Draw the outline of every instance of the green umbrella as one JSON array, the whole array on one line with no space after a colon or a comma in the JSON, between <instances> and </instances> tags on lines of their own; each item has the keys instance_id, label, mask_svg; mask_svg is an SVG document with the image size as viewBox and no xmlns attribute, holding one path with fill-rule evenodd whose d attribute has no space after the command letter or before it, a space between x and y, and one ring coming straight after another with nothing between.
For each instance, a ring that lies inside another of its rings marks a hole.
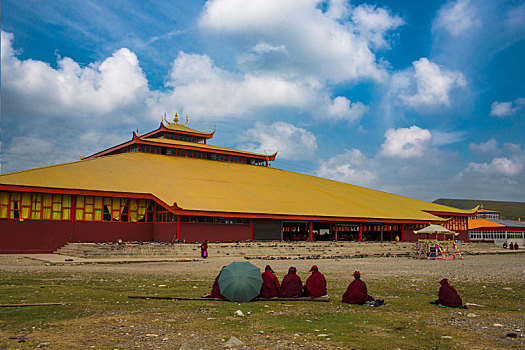
<instances>
[{"instance_id":1,"label":"green umbrella","mask_svg":"<svg viewBox=\"0 0 525 350\"><path fill-rule=\"evenodd\" d=\"M263 281L261 275L260 269L248 262L234 262L223 268L218 281L221 294L231 301L238 302L248 302L259 295Z\"/></svg>"}]
</instances>

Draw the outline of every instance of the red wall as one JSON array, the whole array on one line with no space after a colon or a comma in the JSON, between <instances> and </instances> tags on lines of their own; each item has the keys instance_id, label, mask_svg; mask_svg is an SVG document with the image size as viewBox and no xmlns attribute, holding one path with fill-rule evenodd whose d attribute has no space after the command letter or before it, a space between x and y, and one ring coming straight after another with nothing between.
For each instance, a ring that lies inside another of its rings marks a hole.
<instances>
[{"instance_id":1,"label":"red wall","mask_svg":"<svg viewBox=\"0 0 525 350\"><path fill-rule=\"evenodd\" d=\"M157 223L154 225L154 229L153 240L158 241L167 242L171 242L175 240L176 240L177 227L177 223L173 223Z\"/></svg>"},{"instance_id":2,"label":"red wall","mask_svg":"<svg viewBox=\"0 0 525 350\"><path fill-rule=\"evenodd\" d=\"M154 234L154 224L144 223L96 222L79 222L44 220L0 220L0 253L50 253L65 245L68 241L75 242L112 242L120 239L123 241L149 241L153 240Z\"/></svg>"},{"instance_id":3,"label":"red wall","mask_svg":"<svg viewBox=\"0 0 525 350\"><path fill-rule=\"evenodd\" d=\"M215 224L181 223L181 240L187 242L202 242L206 239L211 242L221 241L225 242L230 241L246 241L250 239L251 233L251 225L231 224Z\"/></svg>"},{"instance_id":4,"label":"red wall","mask_svg":"<svg viewBox=\"0 0 525 350\"><path fill-rule=\"evenodd\" d=\"M78 221L74 223L74 229L73 242L114 242L119 240L126 241L149 241L153 240L154 234L154 223L137 223L115 222L96 222Z\"/></svg>"},{"instance_id":5,"label":"red wall","mask_svg":"<svg viewBox=\"0 0 525 350\"><path fill-rule=\"evenodd\" d=\"M39 221L27 220L23 221L13 220L0 220L0 253L49 253L66 244L72 235L72 223L68 221Z\"/></svg>"}]
</instances>

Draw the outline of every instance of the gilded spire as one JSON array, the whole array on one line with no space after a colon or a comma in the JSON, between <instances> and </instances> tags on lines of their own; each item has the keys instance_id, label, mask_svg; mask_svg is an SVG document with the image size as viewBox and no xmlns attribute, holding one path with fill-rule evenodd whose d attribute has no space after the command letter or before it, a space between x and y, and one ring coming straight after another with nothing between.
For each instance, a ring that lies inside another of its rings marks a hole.
<instances>
[{"instance_id":1,"label":"gilded spire","mask_svg":"<svg viewBox=\"0 0 525 350\"><path fill-rule=\"evenodd\" d=\"M186 115L186 120L184 124L181 125L186 125L188 122L188 115Z\"/></svg>"},{"instance_id":2,"label":"gilded spire","mask_svg":"<svg viewBox=\"0 0 525 350\"><path fill-rule=\"evenodd\" d=\"M174 119L174 123L178 124L179 118L178 119L178 115L176 112Z\"/></svg>"}]
</instances>

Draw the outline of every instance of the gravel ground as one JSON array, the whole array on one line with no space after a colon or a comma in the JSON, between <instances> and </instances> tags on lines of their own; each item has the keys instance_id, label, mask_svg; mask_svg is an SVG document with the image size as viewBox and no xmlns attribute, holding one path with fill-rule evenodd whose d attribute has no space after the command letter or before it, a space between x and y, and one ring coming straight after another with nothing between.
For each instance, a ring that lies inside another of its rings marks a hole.
<instances>
[{"instance_id":1,"label":"gravel ground","mask_svg":"<svg viewBox=\"0 0 525 350\"><path fill-rule=\"evenodd\" d=\"M343 259L270 260L249 260L256 266L262 268L269 263L279 276L285 274L290 266L296 266L300 275L308 275L309 268L314 264L319 266L320 271L330 274L343 275L351 275L355 269L368 279L394 278L399 277L404 278L429 276L455 278L474 278L507 281L512 280L516 282L525 280L525 254L519 253L500 255L468 255L461 259L443 261L437 260L416 259L403 257L378 257ZM216 275L222 266L226 265L233 261L243 261L243 257L212 257L204 260L181 262L149 262L126 264L117 263L113 264L70 264L56 265L32 258L9 255L0 255L0 271L32 271L36 272L47 271L74 273L83 271L88 272L139 273L168 275L193 273L199 275Z\"/></svg>"},{"instance_id":2,"label":"gravel ground","mask_svg":"<svg viewBox=\"0 0 525 350\"><path fill-rule=\"evenodd\" d=\"M416 285L418 281L436 280L436 292L439 279L448 277L452 284L469 282L505 285L510 282L525 287L525 255L519 252L510 254L467 255L462 259L442 261L399 257L376 257L341 259L268 260L256 259L249 261L262 269L269 263L281 280L290 266L296 266L299 274L304 280L309 274L308 269L314 264L331 280L349 281L354 270L359 270L365 281L384 280L403 280ZM203 349L222 348L231 335L243 334L234 329L228 333L215 330L198 334L191 328L192 318L203 316L198 314L190 315L183 321L167 318L164 312L169 303L160 303L159 307L151 309L144 323L139 319L146 316L113 314L101 315L99 319L91 319L89 325L72 323L73 328L89 327L90 332L82 330L85 348L180 349L187 345L189 349ZM72 263L54 264L41 260L38 256L0 255L0 272L43 273L85 274L110 273L118 279L119 275L140 274L167 276L167 280L179 278L183 280L189 276L211 283L221 267L233 261L243 261L243 257L212 257L205 260L178 262L103 263ZM515 339L503 337L506 332L525 328L525 318L521 317L510 319L488 313L482 309L474 309L463 312L450 312L450 317L446 320L448 326L453 326L478 335L479 339L495 346L490 348L522 348L525 344L523 338ZM295 349L342 348L335 344L323 343L316 335L304 334L276 338L266 334L245 335L243 339L252 344L249 348L255 349L272 348ZM64 349L68 348L64 332L72 331L56 329L56 336L51 336L50 329L33 330L25 345L17 344L17 348L33 348L48 339L51 348ZM483 317L467 317L468 313L482 314ZM461 348L465 345L459 341L453 348ZM9 340L7 344L14 345L17 340ZM388 300L398 297L382 295ZM434 320L418 320L431 324ZM498 328L493 325L500 323L504 326ZM405 311L391 309L393 313ZM471 342L473 348L482 349ZM168 332L166 324L172 324ZM117 335L120 341L112 340ZM337 311L343 305L336 305ZM4 345L0 340L0 349ZM36 341L31 339L45 339ZM205 307L202 312L207 312Z\"/></svg>"}]
</instances>

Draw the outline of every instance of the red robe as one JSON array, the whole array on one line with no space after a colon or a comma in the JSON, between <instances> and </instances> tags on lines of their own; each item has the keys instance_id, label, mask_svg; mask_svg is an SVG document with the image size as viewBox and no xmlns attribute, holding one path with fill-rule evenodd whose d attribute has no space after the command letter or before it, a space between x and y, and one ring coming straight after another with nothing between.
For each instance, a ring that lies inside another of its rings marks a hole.
<instances>
[{"instance_id":1,"label":"red robe","mask_svg":"<svg viewBox=\"0 0 525 350\"><path fill-rule=\"evenodd\" d=\"M302 290L303 286L301 278L295 273L289 272L283 279L281 286L280 293L281 293L281 297L286 298L300 297L302 294Z\"/></svg>"},{"instance_id":2,"label":"red robe","mask_svg":"<svg viewBox=\"0 0 525 350\"><path fill-rule=\"evenodd\" d=\"M208 248L207 242L203 242L201 245L201 257L205 258L206 257L208 256L207 250Z\"/></svg>"},{"instance_id":3,"label":"red robe","mask_svg":"<svg viewBox=\"0 0 525 350\"><path fill-rule=\"evenodd\" d=\"M217 298L226 299L221 293L220 291L219 280L221 273L219 273L219 274L216 278L212 287L209 297L213 298ZM221 271L222 273L222 270Z\"/></svg>"},{"instance_id":4,"label":"red robe","mask_svg":"<svg viewBox=\"0 0 525 350\"><path fill-rule=\"evenodd\" d=\"M454 287L449 284L448 280L444 279L440 281L441 286L438 294L438 298L437 302L438 304L450 307L458 307L462 306L462 299L458 294Z\"/></svg>"},{"instance_id":5,"label":"red robe","mask_svg":"<svg viewBox=\"0 0 525 350\"><path fill-rule=\"evenodd\" d=\"M259 298L270 298L277 297L279 294L280 285L278 279L274 273L268 270L266 270L262 275L263 282L260 293Z\"/></svg>"},{"instance_id":6,"label":"red robe","mask_svg":"<svg viewBox=\"0 0 525 350\"><path fill-rule=\"evenodd\" d=\"M305 295L313 297L319 297L327 294L326 281L324 275L318 271L314 271L308 278L306 282L305 289Z\"/></svg>"},{"instance_id":7,"label":"red robe","mask_svg":"<svg viewBox=\"0 0 525 350\"><path fill-rule=\"evenodd\" d=\"M343 295L342 302L350 304L354 304L363 305L368 301L372 301L375 299L367 293L367 288L365 283L359 279L356 279L350 283L346 291Z\"/></svg>"}]
</instances>

